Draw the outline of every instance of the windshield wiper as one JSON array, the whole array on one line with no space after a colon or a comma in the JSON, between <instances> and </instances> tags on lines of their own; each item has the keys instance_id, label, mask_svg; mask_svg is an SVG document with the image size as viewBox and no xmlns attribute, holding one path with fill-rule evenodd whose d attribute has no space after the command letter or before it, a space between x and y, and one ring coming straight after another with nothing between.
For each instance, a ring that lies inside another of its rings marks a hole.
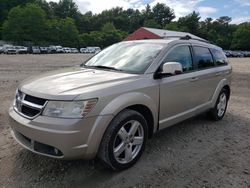
<instances>
[{"instance_id":1,"label":"windshield wiper","mask_svg":"<svg viewBox=\"0 0 250 188\"><path fill-rule=\"evenodd\" d=\"M123 70L115 68L115 67L104 66L102 65L97 65L89 66L84 64L83 66L85 67L94 68L106 69L111 70L119 71L123 71Z\"/></svg>"}]
</instances>

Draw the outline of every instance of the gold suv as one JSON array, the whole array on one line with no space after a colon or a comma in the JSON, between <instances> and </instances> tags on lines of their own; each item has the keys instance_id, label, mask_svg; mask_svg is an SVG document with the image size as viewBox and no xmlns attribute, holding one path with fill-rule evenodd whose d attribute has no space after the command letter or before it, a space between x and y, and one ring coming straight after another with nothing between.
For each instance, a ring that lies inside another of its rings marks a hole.
<instances>
[{"instance_id":1,"label":"gold suv","mask_svg":"<svg viewBox=\"0 0 250 188\"><path fill-rule=\"evenodd\" d=\"M166 39L120 42L105 49L86 62L77 67L67 68L42 74L27 79L20 84L17 90L13 105L9 110L11 128L14 137L22 146L35 153L60 159L91 159L97 156L107 165L113 169L125 169L130 167L141 157L147 140L156 132L191 117L207 111L214 120L222 119L226 111L230 93L231 67L221 48L202 40L186 37Z\"/></svg>"}]
</instances>

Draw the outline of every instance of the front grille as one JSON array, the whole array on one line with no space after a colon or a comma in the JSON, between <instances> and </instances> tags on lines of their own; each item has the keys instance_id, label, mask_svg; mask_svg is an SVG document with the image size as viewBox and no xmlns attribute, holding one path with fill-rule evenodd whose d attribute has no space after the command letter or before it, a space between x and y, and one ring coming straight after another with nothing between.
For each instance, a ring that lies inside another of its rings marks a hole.
<instances>
[{"instance_id":1,"label":"front grille","mask_svg":"<svg viewBox=\"0 0 250 188\"><path fill-rule=\"evenodd\" d=\"M46 103L46 100L41 98L36 97L28 95L27 96L26 94L24 99L29 102L36 104L43 105Z\"/></svg>"},{"instance_id":2,"label":"front grille","mask_svg":"<svg viewBox=\"0 0 250 188\"><path fill-rule=\"evenodd\" d=\"M40 110L31 108L27 106L22 106L21 111L21 113L27 116L31 117L35 116L40 113Z\"/></svg>"},{"instance_id":3,"label":"front grille","mask_svg":"<svg viewBox=\"0 0 250 188\"><path fill-rule=\"evenodd\" d=\"M19 91L18 91L15 98L15 104L14 108L17 112L26 117L32 119L30 118L34 118L37 116L41 113L43 109L46 104L47 100L45 99L40 98L25 94L23 92Z\"/></svg>"}]
</instances>

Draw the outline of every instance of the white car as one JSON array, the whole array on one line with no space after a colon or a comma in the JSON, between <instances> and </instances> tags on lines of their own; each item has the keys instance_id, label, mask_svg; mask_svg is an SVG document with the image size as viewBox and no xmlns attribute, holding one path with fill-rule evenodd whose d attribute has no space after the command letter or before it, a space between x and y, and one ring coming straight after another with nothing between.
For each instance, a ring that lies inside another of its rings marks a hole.
<instances>
[{"instance_id":1,"label":"white car","mask_svg":"<svg viewBox=\"0 0 250 188\"><path fill-rule=\"evenodd\" d=\"M71 48L70 51L71 49L71 53L79 53L78 49L76 48Z\"/></svg>"},{"instance_id":2,"label":"white car","mask_svg":"<svg viewBox=\"0 0 250 188\"><path fill-rule=\"evenodd\" d=\"M88 53L88 52L87 48L80 48L80 52L83 53Z\"/></svg>"},{"instance_id":3,"label":"white car","mask_svg":"<svg viewBox=\"0 0 250 188\"><path fill-rule=\"evenodd\" d=\"M62 47L63 46L56 46L56 52L59 53L64 53L64 51Z\"/></svg>"},{"instance_id":4,"label":"white car","mask_svg":"<svg viewBox=\"0 0 250 188\"><path fill-rule=\"evenodd\" d=\"M16 46L14 47L15 49L17 54L27 54L28 52L28 48L23 46Z\"/></svg>"},{"instance_id":5,"label":"white car","mask_svg":"<svg viewBox=\"0 0 250 188\"><path fill-rule=\"evenodd\" d=\"M15 50L14 46L5 46L4 49L4 54L16 54L16 48Z\"/></svg>"},{"instance_id":6,"label":"white car","mask_svg":"<svg viewBox=\"0 0 250 188\"><path fill-rule=\"evenodd\" d=\"M65 47L63 48L64 52L65 53L71 53L71 51L69 47Z\"/></svg>"},{"instance_id":7,"label":"white car","mask_svg":"<svg viewBox=\"0 0 250 188\"><path fill-rule=\"evenodd\" d=\"M101 48L99 47L87 47L87 52L90 53L95 53L96 54L100 52L101 50Z\"/></svg>"},{"instance_id":8,"label":"white car","mask_svg":"<svg viewBox=\"0 0 250 188\"><path fill-rule=\"evenodd\" d=\"M0 46L0 54L4 52L3 46Z\"/></svg>"},{"instance_id":9,"label":"white car","mask_svg":"<svg viewBox=\"0 0 250 188\"><path fill-rule=\"evenodd\" d=\"M39 46L32 46L32 54L40 54L41 52Z\"/></svg>"}]
</instances>

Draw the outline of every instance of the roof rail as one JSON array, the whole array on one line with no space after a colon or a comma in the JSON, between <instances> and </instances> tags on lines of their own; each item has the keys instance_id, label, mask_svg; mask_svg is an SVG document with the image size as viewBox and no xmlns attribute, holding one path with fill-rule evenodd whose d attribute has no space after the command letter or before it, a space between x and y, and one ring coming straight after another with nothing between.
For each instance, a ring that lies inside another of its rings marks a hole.
<instances>
[{"instance_id":1,"label":"roof rail","mask_svg":"<svg viewBox=\"0 0 250 188\"><path fill-rule=\"evenodd\" d=\"M208 43L212 44L212 42L201 38L192 38L191 36L187 35L179 38L182 40L190 40L190 39L199 41Z\"/></svg>"},{"instance_id":2,"label":"roof rail","mask_svg":"<svg viewBox=\"0 0 250 188\"><path fill-rule=\"evenodd\" d=\"M213 44L212 42L201 38L196 37L198 38L194 38L189 35L184 35L186 36L168 36L163 38L179 38L181 40L196 40L202 42Z\"/></svg>"}]
</instances>

